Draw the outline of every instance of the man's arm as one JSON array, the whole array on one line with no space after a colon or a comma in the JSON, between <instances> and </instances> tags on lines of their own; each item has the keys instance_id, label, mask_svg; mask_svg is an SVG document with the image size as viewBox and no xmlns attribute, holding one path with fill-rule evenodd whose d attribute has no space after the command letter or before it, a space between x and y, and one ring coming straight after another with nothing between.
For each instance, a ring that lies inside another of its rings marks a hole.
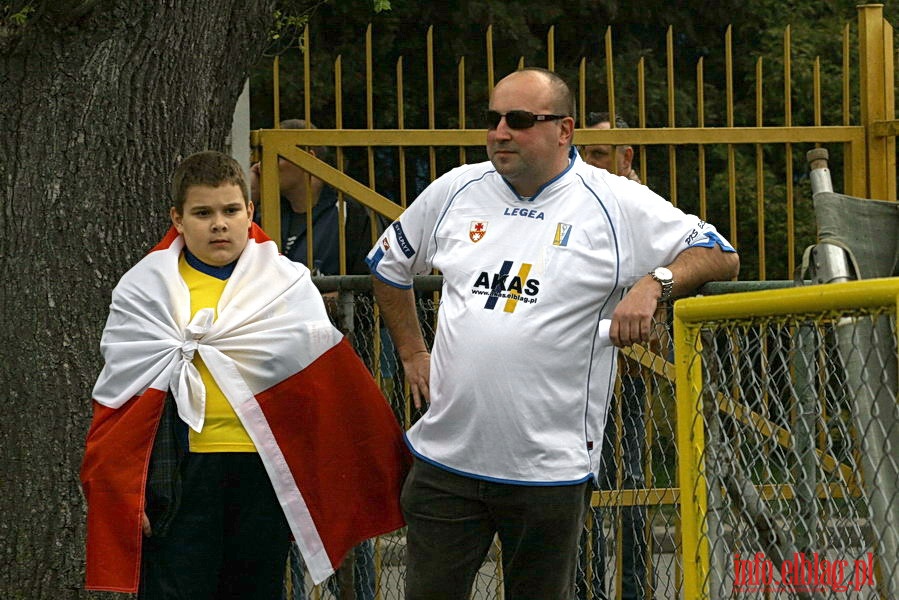
<instances>
[{"instance_id":1,"label":"man's arm","mask_svg":"<svg viewBox=\"0 0 899 600\"><path fill-rule=\"evenodd\" d=\"M409 383L415 407L421 409L422 399L429 401L429 380L430 354L425 344L418 319L413 289L398 288L385 283L372 276L374 295L402 362L407 382Z\"/></svg>"},{"instance_id":2,"label":"man's arm","mask_svg":"<svg viewBox=\"0 0 899 600\"><path fill-rule=\"evenodd\" d=\"M611 340L616 346L623 347L647 341L650 336L653 316L656 310L661 293L661 284L647 274L635 284L620 302L613 313L610 334ZM724 252L717 246L712 248L700 247L689 248L680 253L668 267L673 272L674 284L671 297L688 295L704 284L711 281L730 280L737 275L739 268L739 256L734 252Z\"/></svg>"}]
</instances>

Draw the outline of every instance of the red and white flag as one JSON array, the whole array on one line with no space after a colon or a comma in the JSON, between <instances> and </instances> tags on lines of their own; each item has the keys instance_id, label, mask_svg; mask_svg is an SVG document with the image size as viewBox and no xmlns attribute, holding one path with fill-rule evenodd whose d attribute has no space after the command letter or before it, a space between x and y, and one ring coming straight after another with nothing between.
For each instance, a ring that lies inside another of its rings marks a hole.
<instances>
[{"instance_id":1,"label":"red and white flag","mask_svg":"<svg viewBox=\"0 0 899 600\"><path fill-rule=\"evenodd\" d=\"M191 362L198 352L256 445L313 581L319 583L335 571L350 548L364 540L404 526L399 505L400 488L411 460L398 423L367 369L341 334L331 324L307 268L280 255L274 242L253 224L249 240L219 300L216 320L201 311L191 320L189 293L177 269L184 240L172 229L155 249L123 276L113 292L111 308L101 342L105 365L93 391L94 414L80 474L88 505L86 588L133 593L138 588L146 475L155 434L167 393L173 393L180 417L195 430L202 430L206 391Z\"/></svg>"}]
</instances>

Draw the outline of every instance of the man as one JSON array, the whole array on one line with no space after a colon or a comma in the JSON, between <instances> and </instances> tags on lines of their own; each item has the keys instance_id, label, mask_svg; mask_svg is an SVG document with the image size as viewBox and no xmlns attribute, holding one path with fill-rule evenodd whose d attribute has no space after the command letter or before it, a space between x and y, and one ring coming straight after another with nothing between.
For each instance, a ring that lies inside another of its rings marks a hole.
<instances>
[{"instance_id":1,"label":"man","mask_svg":"<svg viewBox=\"0 0 899 600\"><path fill-rule=\"evenodd\" d=\"M281 249L283 254L292 260L306 264L315 275L340 275L339 260L339 214L336 191L318 178L309 176L306 171L283 158L279 158L279 189L281 197ZM363 274L368 272L363 260L370 245L371 236L369 211L352 200L345 203L346 274ZM251 198L259 206L259 185L260 165L256 162L250 169ZM307 231L307 211L311 205L313 236L313 264L308 266ZM307 129L307 122L302 119L288 119L280 123L280 129ZM326 162L330 160L330 149L319 145L308 150L314 156ZM315 129L311 122L308 128Z\"/></svg>"},{"instance_id":2,"label":"man","mask_svg":"<svg viewBox=\"0 0 899 600\"><path fill-rule=\"evenodd\" d=\"M630 145L617 145L596 144L583 146L583 158L587 163L637 182L642 183L633 165L634 150ZM611 129L609 112L590 112L587 117L586 123L588 128L599 129ZM628 124L620 117L616 117L616 129L629 128ZM615 151L615 156L613 161L613 147Z\"/></svg>"},{"instance_id":3,"label":"man","mask_svg":"<svg viewBox=\"0 0 899 600\"><path fill-rule=\"evenodd\" d=\"M646 388L638 365L619 357L618 364L621 384L619 397L613 398L605 429L598 485L601 490L624 489L639 489L645 487L642 454L645 437L644 407L646 395ZM643 600L646 586L646 562L647 544L645 530L646 509L642 506L621 507L621 600ZM615 145L596 144L583 146L584 161L591 165L640 183L640 179L633 167L633 148L629 145ZM605 587L606 575L606 546L602 525L606 510L598 508L593 511L593 590L596 598L607 599ZM610 129L610 115L606 112L590 112L586 120L587 128ZM621 410L621 463L616 465L618 432L615 416ZM588 585L578 586L578 599L586 599ZM628 128L628 124L619 117L615 118L616 129ZM660 307L656 320L664 320L666 310ZM660 352L659 348L652 348L656 352Z\"/></svg>"},{"instance_id":4,"label":"man","mask_svg":"<svg viewBox=\"0 0 899 600\"><path fill-rule=\"evenodd\" d=\"M710 225L680 211L646 188L586 165L572 148L574 104L570 90L562 79L545 69L528 68L508 75L495 86L486 116L488 162L458 167L433 182L384 234L368 256L376 296L400 356L415 404L430 400L428 411L406 434L415 459L400 499L408 526L406 600L467 600L476 573L497 533L502 545L506 600L573 598L579 536L583 526L590 482L596 478L617 350L603 340L601 321L611 319L607 340L620 347L647 340L658 301L668 293L685 294L709 280L732 278L738 270L738 256ZM417 319L412 288L413 275L428 273L435 267L445 276L433 355L425 345Z\"/></svg>"}]
</instances>

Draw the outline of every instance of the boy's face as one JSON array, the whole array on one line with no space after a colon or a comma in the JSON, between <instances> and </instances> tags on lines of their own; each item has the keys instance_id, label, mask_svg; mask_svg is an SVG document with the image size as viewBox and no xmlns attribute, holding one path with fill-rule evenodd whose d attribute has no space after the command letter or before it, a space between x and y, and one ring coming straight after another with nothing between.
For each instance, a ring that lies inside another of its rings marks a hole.
<instances>
[{"instance_id":1,"label":"boy's face","mask_svg":"<svg viewBox=\"0 0 899 600\"><path fill-rule=\"evenodd\" d=\"M187 188L182 215L174 207L170 208L172 221L178 232L183 235L186 246L200 261L213 266L224 266L237 259L247 244L253 212L253 202L246 203L240 187L232 184L225 184L218 187L197 185Z\"/></svg>"}]
</instances>

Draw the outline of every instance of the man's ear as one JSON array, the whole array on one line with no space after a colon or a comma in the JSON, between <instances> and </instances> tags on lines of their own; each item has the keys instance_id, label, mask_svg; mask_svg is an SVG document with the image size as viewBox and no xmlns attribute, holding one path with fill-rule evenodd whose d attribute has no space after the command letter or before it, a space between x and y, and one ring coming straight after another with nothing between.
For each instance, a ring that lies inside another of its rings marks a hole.
<instances>
[{"instance_id":1,"label":"man's ear","mask_svg":"<svg viewBox=\"0 0 899 600\"><path fill-rule=\"evenodd\" d=\"M623 155L624 159L624 164L623 166L626 172L631 170L634 153L633 147L629 146L625 148Z\"/></svg>"},{"instance_id":2,"label":"man's ear","mask_svg":"<svg viewBox=\"0 0 899 600\"><path fill-rule=\"evenodd\" d=\"M560 130L560 146L566 146L571 145L575 124L574 118L569 116L560 120L561 129Z\"/></svg>"}]
</instances>

